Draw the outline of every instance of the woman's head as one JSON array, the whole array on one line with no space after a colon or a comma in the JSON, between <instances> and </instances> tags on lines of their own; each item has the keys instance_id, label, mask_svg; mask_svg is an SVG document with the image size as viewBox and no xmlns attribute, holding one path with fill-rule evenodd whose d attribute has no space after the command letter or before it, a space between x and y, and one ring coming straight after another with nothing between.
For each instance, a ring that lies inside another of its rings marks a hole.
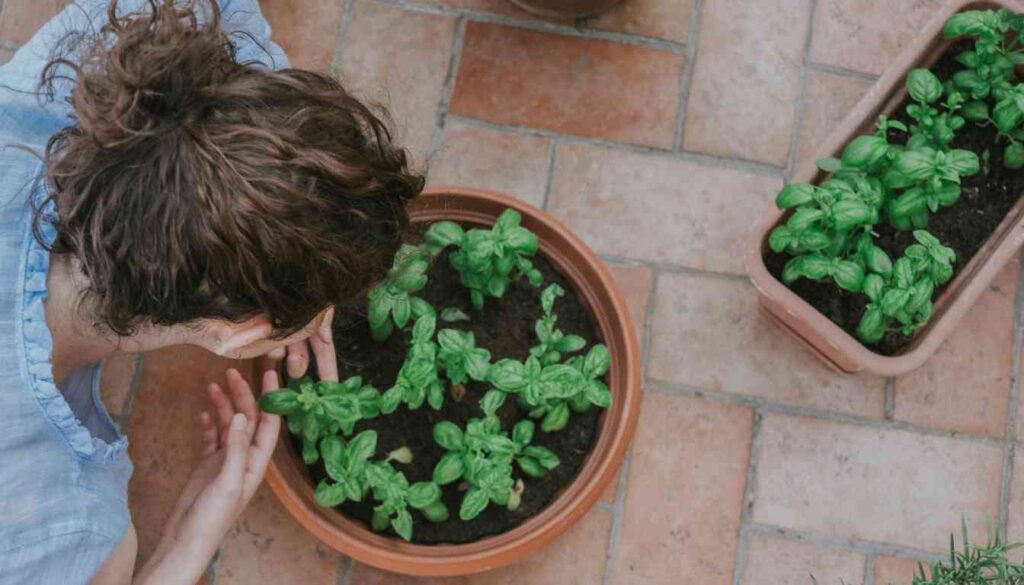
<instances>
[{"instance_id":1,"label":"woman's head","mask_svg":"<svg viewBox=\"0 0 1024 585\"><path fill-rule=\"evenodd\" d=\"M46 166L57 213L54 253L70 255L86 283L83 298L97 324L120 336L134 335L140 328L195 325L210 321L241 326L257 321L276 339L304 330L331 305L343 310L359 306L367 289L385 273L408 224L405 203L421 191L423 179L408 170L405 152L394 145L382 121L331 77L300 70L275 71L235 61L233 41L220 30L216 4L151 1L150 11L120 16L112 5L109 22L98 32L66 38L63 47L76 55L80 65L56 58L44 73L44 82L58 77L64 67L74 67L77 80L71 96L74 124L53 137L46 150Z\"/></svg>"}]
</instances>

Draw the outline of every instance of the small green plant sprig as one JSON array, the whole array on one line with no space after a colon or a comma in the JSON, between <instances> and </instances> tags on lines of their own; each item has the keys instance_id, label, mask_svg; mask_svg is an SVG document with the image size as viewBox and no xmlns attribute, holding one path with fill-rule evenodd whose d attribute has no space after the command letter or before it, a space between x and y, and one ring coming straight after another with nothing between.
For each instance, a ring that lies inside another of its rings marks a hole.
<instances>
[{"instance_id":1,"label":"small green plant sprig","mask_svg":"<svg viewBox=\"0 0 1024 585\"><path fill-rule=\"evenodd\" d=\"M434 469L433 481L441 486L463 479L469 485L460 507L460 519L470 520L476 517L492 503L514 510L520 505L524 484L513 479L513 460L524 473L532 477L541 477L559 465L558 456L544 447L531 445L534 433L534 424L528 420L519 421L513 429L511 438L502 431L497 417L489 416L482 419L473 419L468 422L465 431L450 421L442 421L436 424L433 431L435 442L447 451Z\"/></svg>"},{"instance_id":2,"label":"small green plant sprig","mask_svg":"<svg viewBox=\"0 0 1024 585\"><path fill-rule=\"evenodd\" d=\"M950 555L948 561L931 563L927 571L922 563L919 563L917 573L913 576L911 585L1024 585L1024 564L1010 560L1009 553L1014 550L1019 550L1023 544L1005 544L998 528L989 523L987 541L982 547L969 542L966 521L962 521L962 550L957 550L952 533L950 537Z\"/></svg>"},{"instance_id":3,"label":"small green plant sprig","mask_svg":"<svg viewBox=\"0 0 1024 585\"><path fill-rule=\"evenodd\" d=\"M930 70L921 68L912 70L908 75L906 85L910 97L915 103L906 106L907 115L915 121L909 128L910 137L906 147L911 150L926 146L941 150L948 150L955 136L955 132L964 126L966 120L956 112L961 109L965 99L962 93L955 91L947 94L947 98L941 109L937 106L944 93L942 83ZM901 123L892 120L888 127L906 131L909 130Z\"/></svg>"},{"instance_id":4,"label":"small green plant sprig","mask_svg":"<svg viewBox=\"0 0 1024 585\"><path fill-rule=\"evenodd\" d=\"M471 379L477 381L485 381L490 365L490 352L486 349L476 347L474 333L453 329L443 329L438 333L437 340L439 347L437 358L446 376L452 384L464 384Z\"/></svg>"},{"instance_id":5,"label":"small green plant sprig","mask_svg":"<svg viewBox=\"0 0 1024 585\"><path fill-rule=\"evenodd\" d=\"M314 382L308 378L290 380L287 388L263 395L258 401L260 408L269 413L285 416L290 433L302 436L302 454L304 462L309 466L319 460L317 445L320 438L341 432L347 436L351 434L357 421L375 418L380 412L380 394L374 387L362 383L362 379L356 376L339 383L326 381Z\"/></svg>"},{"instance_id":6,"label":"small green plant sprig","mask_svg":"<svg viewBox=\"0 0 1024 585\"><path fill-rule=\"evenodd\" d=\"M406 326L409 321L436 312L431 305L413 294L423 289L427 282L426 272L429 267L429 255L424 248L403 243L394 259L393 265L383 282L369 292L368 319L372 337L377 342L387 339L396 327L400 329Z\"/></svg>"},{"instance_id":7,"label":"small green plant sprig","mask_svg":"<svg viewBox=\"0 0 1024 585\"><path fill-rule=\"evenodd\" d=\"M585 412L592 406L607 408L612 404L612 393L600 379L607 372L610 365L610 354L603 344L593 345L585 356L577 356L562 364L542 365L538 358L531 356L524 362L508 359L501 360L493 365L488 375L488 381L495 387L486 393L481 402L484 412L490 414L498 409L510 393L518 395L522 406L527 410L530 418L541 419L541 429L545 432L555 432L564 428L569 421L570 411Z\"/></svg>"},{"instance_id":8,"label":"small green plant sprig","mask_svg":"<svg viewBox=\"0 0 1024 585\"><path fill-rule=\"evenodd\" d=\"M858 337L869 343L879 341L888 331L896 330L908 336L929 320L933 312L932 299L936 287L945 283L952 277L956 256L953 250L942 245L935 237L923 230L916 230L914 236L918 243L908 247L901 258L897 259L888 278L878 274L871 274L866 277L863 289L869 301L857 329Z\"/></svg>"},{"instance_id":9,"label":"small green plant sprig","mask_svg":"<svg viewBox=\"0 0 1024 585\"><path fill-rule=\"evenodd\" d=\"M539 359L542 365L550 365L560 362L563 354L577 351L585 347L586 341L578 335L566 334L556 328L557 316L553 314L554 301L565 293L564 289L557 284L551 284L542 291L541 297L542 317L535 323L535 331L539 344L530 349L530 355Z\"/></svg>"},{"instance_id":10,"label":"small green plant sprig","mask_svg":"<svg viewBox=\"0 0 1024 585\"><path fill-rule=\"evenodd\" d=\"M367 430L356 435L346 444L339 436L328 436L321 441L320 449L328 476L333 481L323 480L318 484L314 496L320 506L335 507L347 501L362 501L369 490L379 503L374 509L371 523L374 530L383 531L390 527L401 537L407 541L411 540L413 531L413 521L409 508L417 509L431 522L442 522L448 518L448 511L441 499L441 490L435 482L419 482L410 485L404 474L394 469L388 461L369 461L376 449L377 435L375 431Z\"/></svg>"},{"instance_id":11,"label":"small green plant sprig","mask_svg":"<svg viewBox=\"0 0 1024 585\"><path fill-rule=\"evenodd\" d=\"M395 411L399 405L405 403L410 410L418 410L425 401L435 410L440 410L444 399L444 385L439 376L438 363L438 346L434 339L436 327L436 317L432 312L418 318L412 329L410 346L405 360L400 368L394 385L383 393L380 400L380 409L383 414L389 414Z\"/></svg>"},{"instance_id":12,"label":"small green plant sprig","mask_svg":"<svg viewBox=\"0 0 1024 585\"><path fill-rule=\"evenodd\" d=\"M460 273L461 283L469 289L472 305L479 310L483 308L486 297L499 298L503 297L513 279L525 276L533 286L540 286L544 278L528 258L536 253L538 248L537 236L520 225L521 215L513 209L506 209L498 218L492 229L472 229L465 231L456 223L448 221L437 222L431 225L424 235L426 250L435 256L450 245L457 248L450 256L451 265Z\"/></svg>"},{"instance_id":13,"label":"small green plant sprig","mask_svg":"<svg viewBox=\"0 0 1024 585\"><path fill-rule=\"evenodd\" d=\"M1024 87L1019 85L1014 66L1024 64L1024 50L1020 45L1019 37L1024 19L1006 10L973 10L958 13L946 21L943 31L945 38L965 36L974 37L974 48L957 54L957 60L964 68L953 75L948 91L958 91L964 98L963 116L980 124L992 123L1008 143L1004 150L1003 163L1007 168L1018 169L1024 167Z\"/></svg>"}]
</instances>

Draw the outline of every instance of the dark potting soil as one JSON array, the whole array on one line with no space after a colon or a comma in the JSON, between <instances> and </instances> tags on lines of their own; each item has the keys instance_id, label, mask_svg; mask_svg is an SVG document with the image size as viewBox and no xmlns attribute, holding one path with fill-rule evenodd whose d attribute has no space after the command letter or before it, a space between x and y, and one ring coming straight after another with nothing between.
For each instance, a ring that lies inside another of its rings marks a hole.
<instances>
[{"instance_id":1,"label":"dark potting soil","mask_svg":"<svg viewBox=\"0 0 1024 585\"><path fill-rule=\"evenodd\" d=\"M970 121L956 133L953 147L972 151L980 156L982 163L980 172L962 180L962 193L959 201L931 215L927 229L945 245L952 248L957 254L954 270L956 275L971 260L1024 192L1024 171L1006 169L1002 164L1005 141L997 139L997 133L992 125L980 127ZM789 287L798 295L853 336L867 304L867 296L843 291L830 281L815 282L807 279L800 279ZM911 231L897 231L885 221L875 226L876 243L895 260L915 241ZM957 54L972 47L972 41L962 41L951 45L931 70L944 82L963 66L954 61ZM892 331L878 342L867 347L883 355L898 355L910 345L913 338ZM790 256L769 250L764 259L769 272L779 279ZM907 102L903 102L892 117L910 125L904 109ZM935 298L943 291L944 286L937 289Z\"/></svg>"},{"instance_id":2,"label":"dark potting soil","mask_svg":"<svg viewBox=\"0 0 1024 585\"><path fill-rule=\"evenodd\" d=\"M438 310L438 329L449 328L472 331L477 346L490 350L493 362L503 358L525 359L536 342L533 325L541 314L540 291L555 282L568 292L554 302L558 328L567 334L578 334L591 343L601 343L590 317L566 279L549 262L538 254L532 261L546 279L541 287L531 287L524 278L512 284L502 299L487 298L483 311L474 309L456 271L450 265L447 251L437 258L428 273L428 285L418 294ZM541 432L538 420L533 443L549 448L560 458L560 464L541 479L528 478L515 467L514 476L523 479L525 487L520 506L515 512L491 503L477 518L467 522L459 519L458 512L464 492L457 482L442 487L443 500L451 514L447 522L431 523L413 509L414 527L412 542L420 544L465 543L508 531L545 508L574 479L596 440L601 411L594 409L584 414L573 414L564 430L553 433ZM377 430L378 441L375 459L384 459L391 450L407 445L415 455L409 465L393 463L411 483L431 480L434 466L446 452L432 440L433 424L445 419L463 427L468 420L484 416L477 404L490 385L470 380L461 399L456 401L449 392L440 411L435 411L426 404L412 412L403 403L394 413L356 424L355 433L368 429ZM395 332L382 344L372 340L366 318L356 317L337 321L334 331L340 379L358 375L382 392L392 386L406 355L409 332ZM346 502L337 509L369 526L374 504L369 497L362 502ZM509 399L497 413L507 433L525 414ZM467 321L447 323L439 318L443 308L456 307L471 318ZM314 485L327 476L322 462L306 468ZM293 435L293 445L298 452L302 447Z\"/></svg>"}]
</instances>

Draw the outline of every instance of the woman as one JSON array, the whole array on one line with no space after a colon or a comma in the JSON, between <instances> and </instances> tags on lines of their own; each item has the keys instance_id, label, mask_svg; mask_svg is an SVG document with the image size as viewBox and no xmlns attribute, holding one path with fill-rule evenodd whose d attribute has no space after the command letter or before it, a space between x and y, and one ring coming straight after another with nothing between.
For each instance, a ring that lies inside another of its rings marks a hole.
<instances>
[{"instance_id":1,"label":"woman","mask_svg":"<svg viewBox=\"0 0 1024 585\"><path fill-rule=\"evenodd\" d=\"M286 356L289 376L303 375L312 349L322 378L337 377L330 326L334 312L358 309L369 286L384 275L408 223L404 204L422 189L422 178L408 171L405 155L376 116L329 77L290 69L253 0L220 0L216 3L179 0L79 0L50 22L0 70L0 362L6 366L0 373L0 583L128 583L158 583L192 583L201 576L221 539L260 483L281 424L278 418L259 414L252 392L237 371L228 371L226 388L208 387L216 412L201 416L204 456L165 527L163 540L148 563L135 572L135 536L126 505L126 484L131 471L125 444L97 398L98 363L115 352L142 352L177 344L194 344L226 357ZM262 377L262 391L276 390L279 381L271 369Z\"/></svg>"}]
</instances>

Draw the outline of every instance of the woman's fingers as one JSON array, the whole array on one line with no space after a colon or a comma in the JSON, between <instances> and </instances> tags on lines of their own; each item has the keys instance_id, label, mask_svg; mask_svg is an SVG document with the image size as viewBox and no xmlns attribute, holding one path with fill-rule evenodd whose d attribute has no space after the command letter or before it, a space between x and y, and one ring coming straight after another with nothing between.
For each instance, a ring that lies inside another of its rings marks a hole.
<instances>
[{"instance_id":1,"label":"woman's fingers","mask_svg":"<svg viewBox=\"0 0 1024 585\"><path fill-rule=\"evenodd\" d=\"M319 378L324 381L338 381L339 377L336 359L336 353L334 343L331 336L327 334L327 341L324 341L323 337L318 334L309 338L309 343L316 360Z\"/></svg>"},{"instance_id":2,"label":"woman's fingers","mask_svg":"<svg viewBox=\"0 0 1024 585\"><path fill-rule=\"evenodd\" d=\"M295 379L300 378L306 373L309 363L309 353L305 340L287 345L286 369L289 378Z\"/></svg>"},{"instance_id":3,"label":"woman's fingers","mask_svg":"<svg viewBox=\"0 0 1024 585\"><path fill-rule=\"evenodd\" d=\"M227 369L226 376L227 384L235 410L245 415L247 419L255 423L258 419L259 410L252 392L248 383L235 368Z\"/></svg>"},{"instance_id":4,"label":"woman's fingers","mask_svg":"<svg viewBox=\"0 0 1024 585\"><path fill-rule=\"evenodd\" d=\"M208 385L208 394L215 407L217 417L217 424L221 430L226 430L230 425L232 416L236 413L231 401L220 386L214 382Z\"/></svg>"},{"instance_id":5,"label":"woman's fingers","mask_svg":"<svg viewBox=\"0 0 1024 585\"><path fill-rule=\"evenodd\" d=\"M238 498L241 494L249 445L251 440L251 427L244 414L236 413L232 418L227 434L224 462L216 480L224 495L232 499Z\"/></svg>"},{"instance_id":6,"label":"woman's fingers","mask_svg":"<svg viewBox=\"0 0 1024 585\"><path fill-rule=\"evenodd\" d=\"M262 479L276 446L281 424L281 417L264 412L260 416L260 421L254 434L248 457L246 477L244 482L243 493L247 500L255 491ZM263 384L264 392L271 392L279 386L276 372L269 371L264 374Z\"/></svg>"},{"instance_id":7,"label":"woman's fingers","mask_svg":"<svg viewBox=\"0 0 1024 585\"><path fill-rule=\"evenodd\" d=\"M216 452L218 445L218 435L217 428L208 412L205 411L200 414L200 421L202 432L202 450L201 454L204 458Z\"/></svg>"}]
</instances>

